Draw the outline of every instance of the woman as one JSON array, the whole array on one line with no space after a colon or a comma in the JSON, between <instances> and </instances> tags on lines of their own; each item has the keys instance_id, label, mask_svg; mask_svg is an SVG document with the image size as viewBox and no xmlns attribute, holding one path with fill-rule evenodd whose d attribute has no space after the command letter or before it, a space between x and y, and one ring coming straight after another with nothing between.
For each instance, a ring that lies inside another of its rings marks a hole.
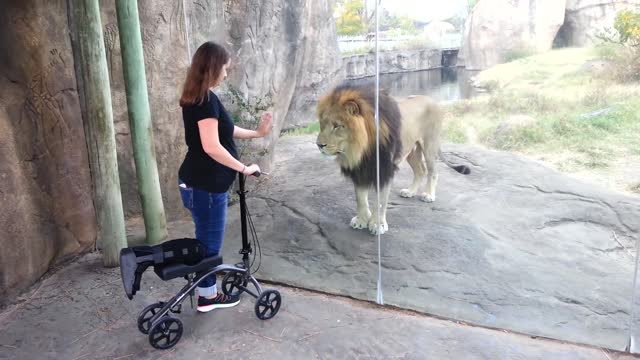
<instances>
[{"instance_id":1,"label":"woman","mask_svg":"<svg viewBox=\"0 0 640 360\"><path fill-rule=\"evenodd\" d=\"M190 210L195 224L195 235L207 248L209 256L218 255L222 248L226 220L227 200L227 193L238 172L249 176L261 170L257 165L246 165L240 162L235 143L234 138L246 139L263 137L270 133L272 126L272 119L269 113L264 113L256 131L236 127L232 120L213 90L225 80L231 57L225 48L213 42L206 42L199 47L194 55L186 79L180 101L182 109L186 143L188 147L188 151L179 170L179 187L184 206ZM218 308L236 306L239 302L239 296L227 296L218 291L216 284L216 278L214 274L198 285L198 311L205 312Z\"/></svg>"}]
</instances>

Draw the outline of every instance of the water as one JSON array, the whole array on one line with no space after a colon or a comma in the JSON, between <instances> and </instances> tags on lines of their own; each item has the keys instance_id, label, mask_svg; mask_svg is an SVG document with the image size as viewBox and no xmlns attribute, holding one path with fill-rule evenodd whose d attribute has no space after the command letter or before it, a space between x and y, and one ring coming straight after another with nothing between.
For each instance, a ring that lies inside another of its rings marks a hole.
<instances>
[{"instance_id":1,"label":"water","mask_svg":"<svg viewBox=\"0 0 640 360\"><path fill-rule=\"evenodd\" d=\"M411 95L426 95L435 99L440 102L453 102L463 99L467 99L475 95L473 88L469 85L469 79L474 74L461 68L442 68L430 70L380 75L380 87L388 90L391 95L395 97L405 97ZM370 78L351 80L352 83L375 82L375 77L368 77Z\"/></svg>"}]
</instances>

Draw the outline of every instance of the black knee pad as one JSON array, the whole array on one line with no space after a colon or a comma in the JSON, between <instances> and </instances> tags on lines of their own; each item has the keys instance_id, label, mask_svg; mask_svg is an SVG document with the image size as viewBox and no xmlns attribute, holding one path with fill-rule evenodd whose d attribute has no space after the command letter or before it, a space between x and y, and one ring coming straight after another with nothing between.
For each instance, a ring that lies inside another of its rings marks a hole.
<instances>
[{"instance_id":1,"label":"black knee pad","mask_svg":"<svg viewBox=\"0 0 640 360\"><path fill-rule=\"evenodd\" d=\"M206 247L201 242L196 239L188 238L183 238L181 239L174 239L152 247L154 252L154 257L159 256L155 254L162 254L162 260L156 264L169 264L178 263L188 265L194 265L196 264L206 257Z\"/></svg>"},{"instance_id":2,"label":"black knee pad","mask_svg":"<svg viewBox=\"0 0 640 360\"><path fill-rule=\"evenodd\" d=\"M150 266L159 266L178 263L188 265L194 265L198 263L206 257L206 248L198 239L187 238L168 240L163 243L153 246L139 246L123 248L120 252L120 267L123 284L127 297L131 300L140 288L141 277L144 272Z\"/></svg>"}]
</instances>

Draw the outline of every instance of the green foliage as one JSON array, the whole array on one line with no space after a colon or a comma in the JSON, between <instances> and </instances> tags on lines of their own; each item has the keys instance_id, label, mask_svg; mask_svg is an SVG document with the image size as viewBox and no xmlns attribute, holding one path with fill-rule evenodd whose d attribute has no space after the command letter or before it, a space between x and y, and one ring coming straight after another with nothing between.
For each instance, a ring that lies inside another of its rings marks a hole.
<instances>
[{"instance_id":1,"label":"green foliage","mask_svg":"<svg viewBox=\"0 0 640 360\"><path fill-rule=\"evenodd\" d=\"M629 10L622 10L617 14L613 24L613 28L607 27L597 32L596 37L607 43L612 43L621 45L640 46L640 12Z\"/></svg>"},{"instance_id":2,"label":"green foliage","mask_svg":"<svg viewBox=\"0 0 640 360\"><path fill-rule=\"evenodd\" d=\"M626 81L640 81L640 11L622 10L617 16L613 26L620 35L620 41L624 44L631 45L622 51L616 62L619 80Z\"/></svg>"},{"instance_id":3,"label":"green foliage","mask_svg":"<svg viewBox=\"0 0 640 360\"><path fill-rule=\"evenodd\" d=\"M631 82L640 81L640 11L624 10L618 13L614 22L614 29L606 29L597 36L606 43L600 47L601 56L606 59L612 61L613 65L611 76L614 80L621 82ZM615 48L615 44L620 45Z\"/></svg>"},{"instance_id":4,"label":"green foliage","mask_svg":"<svg viewBox=\"0 0 640 360\"><path fill-rule=\"evenodd\" d=\"M607 179L616 178L616 189L620 183L626 191L640 193L640 184L636 178L630 183L627 169L622 164L629 162L633 168L640 159L640 83L627 81L620 83L601 78L617 71L618 63L601 58L611 59L626 58L625 52L635 49L631 46L607 43L595 48L571 48L555 50L516 61L499 65L475 75L474 83L493 88L491 92L482 94L470 99L447 105L446 120L446 136L449 141L479 144L492 148L518 152L551 164L562 172L580 173L586 176L596 175L596 182L602 181L599 174L607 174ZM517 122L519 114L535 120ZM629 67L640 62L627 61Z\"/></svg>"},{"instance_id":5,"label":"green foliage","mask_svg":"<svg viewBox=\"0 0 640 360\"><path fill-rule=\"evenodd\" d=\"M271 94L259 97L251 98L245 98L238 89L227 83L226 92L229 95L231 103L228 107L229 113L235 125L249 129L255 129L259 123L262 113L270 108L274 105ZM267 148L257 148L251 145L250 140L239 139L235 140L238 153L243 160L243 163L247 164L258 163L259 159L268 153ZM238 201L237 188L237 180L228 192L228 206L234 205Z\"/></svg>"},{"instance_id":6,"label":"green foliage","mask_svg":"<svg viewBox=\"0 0 640 360\"><path fill-rule=\"evenodd\" d=\"M468 137L466 131L466 129L463 124L459 121L451 121L446 125L445 132L445 136L447 140L453 143L457 143L462 144L468 142Z\"/></svg>"},{"instance_id":7,"label":"green foliage","mask_svg":"<svg viewBox=\"0 0 640 360\"><path fill-rule=\"evenodd\" d=\"M627 143L630 148L637 146L639 140L632 140L632 136L640 127L640 118L637 114L638 108L638 103L630 103L617 107L612 107L598 110L590 113L555 115L550 111L539 121L522 127L516 128L509 132L503 132L498 135L494 132L495 127L490 128L485 131L484 141L499 149L505 150L528 151L536 149L552 153L569 150L575 153L574 161L580 162L579 166L590 168L597 168L606 167L619 150L619 142Z\"/></svg>"},{"instance_id":8,"label":"green foliage","mask_svg":"<svg viewBox=\"0 0 640 360\"><path fill-rule=\"evenodd\" d=\"M253 126L258 125L261 114L273 105L270 94L263 97L259 97L253 100L245 100L239 90L229 85L227 89L228 92L231 97L231 101L235 108L231 115L233 122L244 127L249 126Z\"/></svg>"},{"instance_id":9,"label":"green foliage","mask_svg":"<svg viewBox=\"0 0 640 360\"><path fill-rule=\"evenodd\" d=\"M383 8L379 16L379 31L386 31L398 28L400 24L399 18L390 14L387 9ZM371 31L375 31L375 22L374 27Z\"/></svg>"},{"instance_id":10,"label":"green foliage","mask_svg":"<svg viewBox=\"0 0 640 360\"><path fill-rule=\"evenodd\" d=\"M421 30L415 25L414 21L407 17L400 17L399 22L399 27L404 33L409 34L416 34L420 33Z\"/></svg>"},{"instance_id":11,"label":"green foliage","mask_svg":"<svg viewBox=\"0 0 640 360\"><path fill-rule=\"evenodd\" d=\"M400 43L393 47L393 50L414 50L434 48L436 45L424 37L418 36L414 37L406 40Z\"/></svg>"},{"instance_id":12,"label":"green foliage","mask_svg":"<svg viewBox=\"0 0 640 360\"><path fill-rule=\"evenodd\" d=\"M391 14L387 10L383 8L379 16L379 31L390 31L395 32L399 35L408 34L416 34L420 32L420 30L415 24L413 20L406 16L400 16ZM369 32L375 32L375 17L369 25Z\"/></svg>"},{"instance_id":13,"label":"green foliage","mask_svg":"<svg viewBox=\"0 0 640 360\"><path fill-rule=\"evenodd\" d=\"M340 52L343 57L347 56L362 55L369 53L374 54L375 52L375 47L372 45L366 45L346 51Z\"/></svg>"},{"instance_id":14,"label":"green foliage","mask_svg":"<svg viewBox=\"0 0 640 360\"><path fill-rule=\"evenodd\" d=\"M618 32L621 43L629 44L632 46L640 46L640 11L624 10L618 13L615 20L614 25L615 30Z\"/></svg>"},{"instance_id":15,"label":"green foliage","mask_svg":"<svg viewBox=\"0 0 640 360\"><path fill-rule=\"evenodd\" d=\"M615 59L621 48L619 44L618 44L606 42L605 43L599 44L595 48L597 53L600 58L608 60L612 60Z\"/></svg>"},{"instance_id":16,"label":"green foliage","mask_svg":"<svg viewBox=\"0 0 640 360\"><path fill-rule=\"evenodd\" d=\"M262 113L273 106L273 102L270 94L252 99L245 99L242 95L239 90L229 84L226 91L230 96L232 106L229 107L231 117L235 125L245 128L251 129L255 129L259 123ZM265 149L250 149L248 140L236 140L239 154L243 157L246 152L250 157L257 156L263 156Z\"/></svg>"},{"instance_id":17,"label":"green foliage","mask_svg":"<svg viewBox=\"0 0 640 360\"><path fill-rule=\"evenodd\" d=\"M373 10L365 7L365 0L338 0L335 5L335 9L334 14L336 18L337 31L339 35L347 36L360 35L371 32L375 32L375 19ZM380 31L399 30L401 34L416 34L421 31L415 25L414 21L406 16L399 16L390 14L386 9L381 8L378 27Z\"/></svg>"},{"instance_id":18,"label":"green foliage","mask_svg":"<svg viewBox=\"0 0 640 360\"><path fill-rule=\"evenodd\" d=\"M320 126L319 122L316 121L304 127L301 127L293 129L288 131L283 134L285 136L292 136L309 135L318 134L320 131Z\"/></svg>"},{"instance_id":19,"label":"green foliage","mask_svg":"<svg viewBox=\"0 0 640 360\"><path fill-rule=\"evenodd\" d=\"M336 19L337 31L339 35L360 35L365 33L367 29L364 21L363 21L365 9L363 0L341 0L336 3L336 9L337 17Z\"/></svg>"},{"instance_id":20,"label":"green foliage","mask_svg":"<svg viewBox=\"0 0 640 360\"><path fill-rule=\"evenodd\" d=\"M504 56L504 61L509 62L525 58L534 55L535 53L533 50L524 48L521 48L517 49L513 49L506 52Z\"/></svg>"}]
</instances>

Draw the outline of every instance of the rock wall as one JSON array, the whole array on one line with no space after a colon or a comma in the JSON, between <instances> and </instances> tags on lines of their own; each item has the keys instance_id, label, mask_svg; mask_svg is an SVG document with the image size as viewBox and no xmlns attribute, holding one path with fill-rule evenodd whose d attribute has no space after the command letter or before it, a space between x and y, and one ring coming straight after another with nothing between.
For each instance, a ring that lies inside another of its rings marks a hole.
<instances>
[{"instance_id":1,"label":"rock wall","mask_svg":"<svg viewBox=\"0 0 640 360\"><path fill-rule=\"evenodd\" d=\"M598 32L602 31L606 28L613 28L613 23L618 12L625 9L640 9L640 0L567 0L565 22L560 30L559 37L559 41L561 45L570 46L586 46L591 45L599 40L596 36Z\"/></svg>"},{"instance_id":2,"label":"rock wall","mask_svg":"<svg viewBox=\"0 0 640 360\"><path fill-rule=\"evenodd\" d=\"M471 13L465 25L465 33L458 63L464 63L467 70L481 70L502 62L512 54L516 52L523 53L538 53L550 50L557 33L564 21L566 0L480 0Z\"/></svg>"},{"instance_id":3,"label":"rock wall","mask_svg":"<svg viewBox=\"0 0 640 360\"><path fill-rule=\"evenodd\" d=\"M284 124L283 129L304 125L317 121L315 109L317 99L332 87L341 81L345 79L345 75L338 45L337 32L332 10L333 0L310 0L305 16L306 25L303 24L304 33L301 40L302 46L302 68L299 73L297 84Z\"/></svg>"},{"instance_id":4,"label":"rock wall","mask_svg":"<svg viewBox=\"0 0 640 360\"><path fill-rule=\"evenodd\" d=\"M72 2L57 0L45 2L11 0L4 2L0 18L0 177L0 303L30 285L57 262L92 248L95 244L96 223L91 190L91 180L77 87L68 10ZM186 23L181 0L139 0L139 9L149 95L162 194L168 220L186 217L177 188L177 170L186 152L181 115L178 100L191 53L205 40L223 42L232 53L236 65L228 81L250 103L264 97L272 99L275 124L274 134L265 140L252 142L255 158L268 170L279 131L286 122L294 122L312 109L316 95L343 78L335 30L332 26L332 0L262 0L184 1L187 17ZM102 24L111 85L121 187L126 217L131 218L141 215L137 188L127 112L115 7L113 1L101 1ZM224 86L221 93L231 108L233 107Z\"/></svg>"},{"instance_id":5,"label":"rock wall","mask_svg":"<svg viewBox=\"0 0 640 360\"><path fill-rule=\"evenodd\" d=\"M89 249L94 245L96 234L95 212L92 201L90 173L74 67L74 59L68 30L67 5L65 0L43 2L10 0L3 2L3 10L0 14L0 278L0 305L30 285L57 262Z\"/></svg>"},{"instance_id":6,"label":"rock wall","mask_svg":"<svg viewBox=\"0 0 640 360\"><path fill-rule=\"evenodd\" d=\"M419 50L396 51L380 52L379 63L380 73L394 73L415 71L432 69L440 67L442 62L442 54L441 50L425 49ZM375 53L368 53L370 54L347 56L342 58L343 66L342 64L347 79L355 79L372 76L375 76Z\"/></svg>"},{"instance_id":7,"label":"rock wall","mask_svg":"<svg viewBox=\"0 0 640 360\"><path fill-rule=\"evenodd\" d=\"M194 2L187 7L189 23L190 45L192 52L204 41L211 40L226 44L233 54L234 68L227 83L237 90L247 103L254 104L260 100L271 101L275 123L273 134L266 138L252 141L249 151L253 154L265 154L259 158L253 156L261 166L268 170L273 160L273 152L278 135L287 123L295 124L313 116L313 102L318 94L323 92L342 78L337 39L332 18L332 0L228 0L219 2ZM224 87L221 92L224 97Z\"/></svg>"},{"instance_id":8,"label":"rock wall","mask_svg":"<svg viewBox=\"0 0 640 360\"><path fill-rule=\"evenodd\" d=\"M640 0L480 0L466 21L462 48L459 54L458 64L464 64L468 70L482 70L505 61L509 56L519 53L523 55L548 51L554 46L589 46L599 41L596 35L606 28L612 29L615 17L619 11L626 9L640 9Z\"/></svg>"},{"instance_id":9,"label":"rock wall","mask_svg":"<svg viewBox=\"0 0 640 360\"><path fill-rule=\"evenodd\" d=\"M224 44L232 54L233 68L226 84L219 89L219 93L231 111L237 110L228 91L233 88L251 105L259 101L272 101L275 123L273 135L266 139L253 140L242 154L246 161L253 159L267 169L272 161L271 154L277 140L277 135L287 123L296 124L313 118L313 103L319 94L342 78L335 25L326 26L332 15L330 0L315 1L307 0L290 1L278 0L229 0L217 2L139 0L139 8L147 79L162 193L167 215L169 221L188 216L181 204L177 187L177 172L186 150L183 138L183 127L178 100L190 58L202 42L211 40ZM115 8L113 2L101 3L105 40L110 71L122 193L126 216L131 217L141 214L129 128ZM255 127L256 123L248 122L242 126Z\"/></svg>"},{"instance_id":10,"label":"rock wall","mask_svg":"<svg viewBox=\"0 0 640 360\"><path fill-rule=\"evenodd\" d=\"M188 215L181 205L179 193L177 189L177 172L186 150L179 100L182 84L189 63L186 44L186 36L181 1L161 0L139 0L138 5L145 61L145 68L159 176L165 209L168 221ZM126 217L142 216L137 187L137 183L128 116L115 5L114 1L100 2L104 38L110 78L114 121L122 197Z\"/></svg>"}]
</instances>

